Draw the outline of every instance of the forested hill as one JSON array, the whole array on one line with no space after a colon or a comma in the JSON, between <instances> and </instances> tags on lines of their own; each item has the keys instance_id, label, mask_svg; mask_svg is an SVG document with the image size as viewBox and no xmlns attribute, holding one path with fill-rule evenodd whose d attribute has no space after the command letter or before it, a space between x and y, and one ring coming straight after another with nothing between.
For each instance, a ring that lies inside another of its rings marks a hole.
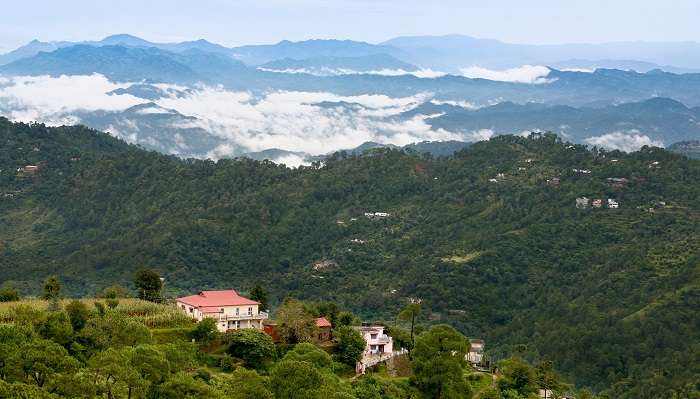
<instances>
[{"instance_id":1,"label":"forested hill","mask_svg":"<svg viewBox=\"0 0 700 399\"><path fill-rule=\"evenodd\" d=\"M614 398L659 398L690 389L700 376L700 180L700 163L656 148L645 148L635 153L604 152L560 142L554 135L504 136L476 144L446 159L382 148L364 156L335 154L325 165L295 169L246 159L217 161L182 160L139 149L87 128L15 124L0 118L0 278L27 293L37 293L40 282L52 273L60 276L70 295L92 294L116 282L129 285L135 271L145 266L162 270L170 294L231 286L244 292L257 282L268 288L278 300L290 294L301 299L337 301L370 318L390 320L410 296L423 299L424 320L450 322L469 336L485 337L492 356L506 355L516 344L530 358L549 358L575 384L609 392ZM620 209L576 209L576 197L618 200ZM368 219L364 212L388 212L388 218ZM17 170L28 165L39 166L39 172Z\"/></svg>"}]
</instances>

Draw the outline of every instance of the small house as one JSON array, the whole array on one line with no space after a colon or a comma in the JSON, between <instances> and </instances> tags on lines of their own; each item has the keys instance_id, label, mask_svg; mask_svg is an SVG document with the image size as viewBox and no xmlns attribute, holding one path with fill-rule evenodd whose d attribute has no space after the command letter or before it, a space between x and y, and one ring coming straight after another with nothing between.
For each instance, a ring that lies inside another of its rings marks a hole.
<instances>
[{"instance_id":1,"label":"small house","mask_svg":"<svg viewBox=\"0 0 700 399\"><path fill-rule=\"evenodd\" d=\"M393 338L386 334L383 326L362 326L356 328L364 338L366 343L365 356L378 355L386 353L393 353Z\"/></svg>"},{"instance_id":2,"label":"small house","mask_svg":"<svg viewBox=\"0 0 700 399\"><path fill-rule=\"evenodd\" d=\"M332 332L332 324L324 316L315 320L316 329L315 334L315 339L318 343L322 343L330 341L332 337L331 330Z\"/></svg>"},{"instance_id":3,"label":"small house","mask_svg":"<svg viewBox=\"0 0 700 399\"><path fill-rule=\"evenodd\" d=\"M481 364L483 360L483 354L485 345L483 340L479 339L470 339L470 347L469 351L466 356L466 359L469 363L474 365Z\"/></svg>"},{"instance_id":4,"label":"small house","mask_svg":"<svg viewBox=\"0 0 700 399\"><path fill-rule=\"evenodd\" d=\"M619 208L619 204L616 200L612 199L608 199L607 202L607 204L608 208L613 209L617 209Z\"/></svg>"},{"instance_id":5,"label":"small house","mask_svg":"<svg viewBox=\"0 0 700 399\"><path fill-rule=\"evenodd\" d=\"M603 200L601 199L595 199L591 202L591 206L594 208L601 208L603 204Z\"/></svg>"}]
</instances>

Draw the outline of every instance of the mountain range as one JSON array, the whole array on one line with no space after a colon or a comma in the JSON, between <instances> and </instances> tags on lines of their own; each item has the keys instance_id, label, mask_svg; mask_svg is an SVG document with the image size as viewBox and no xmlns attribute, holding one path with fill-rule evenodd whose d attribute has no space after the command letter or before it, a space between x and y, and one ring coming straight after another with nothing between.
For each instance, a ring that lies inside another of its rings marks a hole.
<instances>
[{"instance_id":1,"label":"mountain range","mask_svg":"<svg viewBox=\"0 0 700 399\"><path fill-rule=\"evenodd\" d=\"M645 145L666 145L699 138L700 74L692 73L696 49L696 43L668 44L668 58L658 59L659 46L652 43L622 43L596 45L526 46L460 36L432 37L404 37L377 44L345 40L315 40L229 48L203 40L174 43L156 43L122 33L97 41L73 42L32 42L0 58L0 112L14 119L58 124L79 122L109 132L145 148L185 157L283 156L311 160L337 150L354 148L368 141L402 147L412 142L477 141L496 135L532 131L552 131L578 143L632 150ZM81 101L85 93L73 95L71 85L51 90L52 81L70 82L72 77L87 77L81 87L109 86L104 91L92 93L95 101ZM483 69L488 66L509 67L525 63L534 65L499 71ZM589 70L599 65L622 68ZM509 65L509 53L520 61ZM467 68L477 60L483 60L479 67ZM110 82L95 84L101 75ZM295 140L316 145L292 145ZM268 135L288 143L281 146ZM681 48L687 58L680 59Z\"/></svg>"}]
</instances>

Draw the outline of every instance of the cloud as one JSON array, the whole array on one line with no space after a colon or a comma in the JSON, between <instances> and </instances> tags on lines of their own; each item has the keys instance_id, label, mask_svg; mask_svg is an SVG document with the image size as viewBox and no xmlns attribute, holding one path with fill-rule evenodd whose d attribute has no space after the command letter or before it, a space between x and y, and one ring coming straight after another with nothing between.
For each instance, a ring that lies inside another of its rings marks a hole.
<instances>
[{"instance_id":1,"label":"cloud","mask_svg":"<svg viewBox=\"0 0 700 399\"><path fill-rule=\"evenodd\" d=\"M463 76L470 78L477 78L497 81L521 83L534 84L544 84L553 82L555 79L546 79L552 70L545 66L539 66L525 65L521 67L504 70L492 70L476 66L459 69Z\"/></svg>"},{"instance_id":2,"label":"cloud","mask_svg":"<svg viewBox=\"0 0 700 399\"><path fill-rule=\"evenodd\" d=\"M420 115L405 119L401 114L433 99L431 94L425 93L404 97L392 97L384 95L343 96L325 92L277 91L262 93L235 91L213 86L180 87L161 83L158 87L166 95L153 101L156 105L146 107L133 114L120 114L108 124L99 127L130 142L161 149L166 144L172 153L185 153L215 159L237 156L243 153L275 148L317 155L354 147L368 141L386 144L403 145L423 141L463 140L472 141L489 139L494 133L488 129L464 133L432 128L426 121L429 116ZM51 77L27 77L13 78L0 87L0 111L14 120L43 122L49 124L76 124L95 111L119 112L136 105L151 102L128 94L108 94L119 88L128 88L130 83L113 83L100 75ZM148 120L151 113L176 112L186 117L172 119L172 123L157 131ZM217 139L201 140L184 132L179 136L178 128L186 129L199 128L198 134L209 134ZM296 166L304 162L300 157L288 157L277 161ZM471 108L471 104L453 102Z\"/></svg>"},{"instance_id":3,"label":"cloud","mask_svg":"<svg viewBox=\"0 0 700 399\"><path fill-rule=\"evenodd\" d=\"M122 110L144 101L131 95L107 95L106 93L119 88L128 87L128 84L118 84L110 82L103 75L91 75L89 76L62 76L55 78L47 76L27 77L15 77L11 79L6 79L4 86L0 87L0 111L6 112L11 119L21 121L38 121L53 124L76 123L76 117L64 115L78 110L87 111L105 110L109 111Z\"/></svg>"},{"instance_id":4,"label":"cloud","mask_svg":"<svg viewBox=\"0 0 700 399\"><path fill-rule=\"evenodd\" d=\"M598 136L589 137L584 140L585 143L602 147L614 150L619 150L627 152L631 152L639 150L642 146L647 146L664 147L664 142L652 140L649 136L641 134L638 130L632 130L627 132L614 132Z\"/></svg>"}]
</instances>

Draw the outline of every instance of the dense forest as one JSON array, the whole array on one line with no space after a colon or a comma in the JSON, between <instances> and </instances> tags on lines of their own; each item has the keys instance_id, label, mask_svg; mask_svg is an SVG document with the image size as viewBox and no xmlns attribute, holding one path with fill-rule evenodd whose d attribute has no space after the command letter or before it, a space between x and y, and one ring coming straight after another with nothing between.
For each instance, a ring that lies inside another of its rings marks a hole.
<instances>
[{"instance_id":1,"label":"dense forest","mask_svg":"<svg viewBox=\"0 0 700 399\"><path fill-rule=\"evenodd\" d=\"M305 300L338 302L366 319L391 320L410 298L421 298L424 319L454 325L466 336L485 338L489 357L498 361L516 350L529 361L551 360L569 382L620 398L692 397L700 377L700 198L700 162L653 147L628 154L569 144L550 134L533 134L528 137L500 136L445 157L382 148L361 155L337 153L323 162L293 170L270 162L241 159L213 161L185 160L146 151L87 128L16 124L0 118L0 280L26 294L36 292L48 275L58 275L69 296L92 295L115 283L130 285L134 272L147 266L163 273L167 296L216 288L235 288L245 293L258 283L271 292L273 305L292 295ZM618 201L620 207L576 207L577 197ZM367 212L386 212L388 216L366 217Z\"/></svg>"}]
</instances>

